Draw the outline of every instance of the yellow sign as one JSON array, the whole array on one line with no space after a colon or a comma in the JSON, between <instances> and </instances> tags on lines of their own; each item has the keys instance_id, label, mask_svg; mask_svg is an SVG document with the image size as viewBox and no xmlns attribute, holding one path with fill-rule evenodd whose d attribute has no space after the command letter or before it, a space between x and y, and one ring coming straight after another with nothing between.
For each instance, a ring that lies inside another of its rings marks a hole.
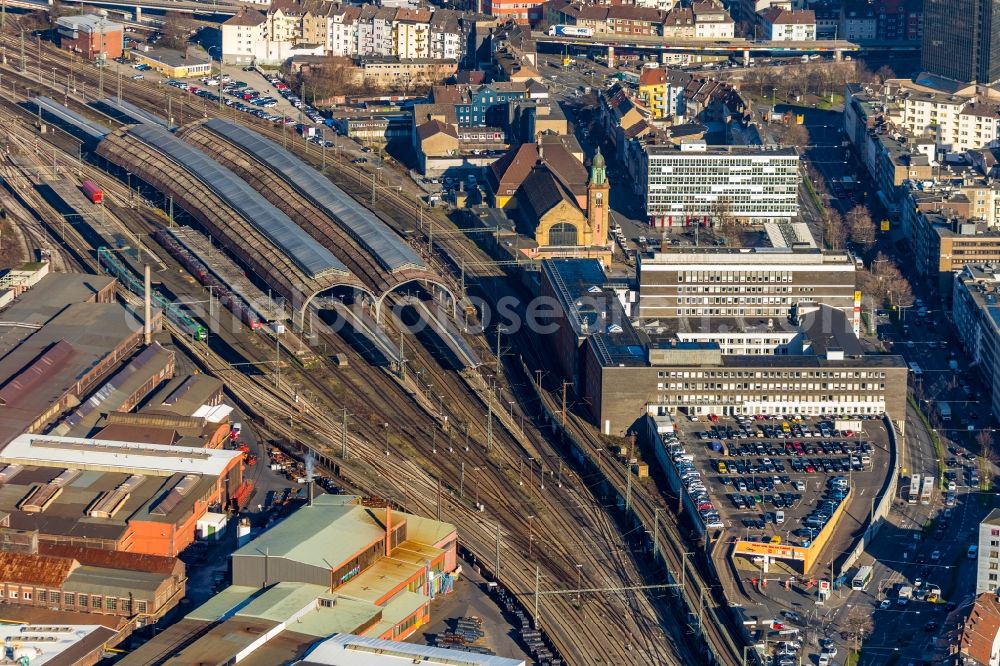
<instances>
[{"instance_id":1,"label":"yellow sign","mask_svg":"<svg viewBox=\"0 0 1000 666\"><path fill-rule=\"evenodd\" d=\"M886 232L890 231L890 221L887 219L883 219L880 224L880 228L882 232Z\"/></svg>"},{"instance_id":2,"label":"yellow sign","mask_svg":"<svg viewBox=\"0 0 1000 666\"><path fill-rule=\"evenodd\" d=\"M861 302L862 298L862 292L860 291L855 291L854 294L854 301L856 304Z\"/></svg>"},{"instance_id":3,"label":"yellow sign","mask_svg":"<svg viewBox=\"0 0 1000 666\"><path fill-rule=\"evenodd\" d=\"M760 555L784 559L797 560L805 560L809 549L794 546L742 541L741 539L736 545L735 554L754 555Z\"/></svg>"}]
</instances>

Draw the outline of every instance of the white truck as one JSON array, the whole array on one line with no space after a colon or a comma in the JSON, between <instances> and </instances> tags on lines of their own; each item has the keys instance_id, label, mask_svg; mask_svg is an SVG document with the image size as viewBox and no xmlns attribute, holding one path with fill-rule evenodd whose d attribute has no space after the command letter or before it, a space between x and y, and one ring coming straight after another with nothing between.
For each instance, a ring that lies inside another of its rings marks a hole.
<instances>
[{"instance_id":1,"label":"white truck","mask_svg":"<svg viewBox=\"0 0 1000 666\"><path fill-rule=\"evenodd\" d=\"M913 592L913 588L910 586L904 586L900 588L898 593L897 604L901 606L907 605L912 597Z\"/></svg>"},{"instance_id":2,"label":"white truck","mask_svg":"<svg viewBox=\"0 0 1000 666\"><path fill-rule=\"evenodd\" d=\"M950 421L952 417L952 412L951 408L949 404L945 402L938 402L937 407L941 420L945 422Z\"/></svg>"}]
</instances>

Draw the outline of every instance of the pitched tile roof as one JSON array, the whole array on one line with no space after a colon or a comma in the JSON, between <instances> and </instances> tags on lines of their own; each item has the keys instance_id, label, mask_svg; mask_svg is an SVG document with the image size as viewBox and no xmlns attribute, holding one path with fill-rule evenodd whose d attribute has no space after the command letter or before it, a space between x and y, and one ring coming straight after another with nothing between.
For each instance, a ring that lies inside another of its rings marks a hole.
<instances>
[{"instance_id":1,"label":"pitched tile roof","mask_svg":"<svg viewBox=\"0 0 1000 666\"><path fill-rule=\"evenodd\" d=\"M563 200L577 208L576 200L550 170L544 166L539 165L533 168L524 181L520 189L521 199L531 210L536 221Z\"/></svg>"},{"instance_id":2,"label":"pitched tile roof","mask_svg":"<svg viewBox=\"0 0 1000 666\"><path fill-rule=\"evenodd\" d=\"M267 20L265 15L259 11L255 10L246 10L246 8L241 8L239 12L225 21L222 25L237 26L249 26L251 27L263 24Z\"/></svg>"},{"instance_id":3,"label":"pitched tile roof","mask_svg":"<svg viewBox=\"0 0 1000 666\"><path fill-rule=\"evenodd\" d=\"M538 161L538 153L536 143L524 143L519 146L510 150L490 165L490 173L495 191L499 196L510 196L516 192Z\"/></svg>"},{"instance_id":4,"label":"pitched tile roof","mask_svg":"<svg viewBox=\"0 0 1000 666\"><path fill-rule=\"evenodd\" d=\"M453 137L457 139L458 135L454 127L441 121L436 119L432 119L420 125L416 129L418 138L422 141L436 134L442 133Z\"/></svg>"},{"instance_id":5,"label":"pitched tile roof","mask_svg":"<svg viewBox=\"0 0 1000 666\"><path fill-rule=\"evenodd\" d=\"M992 660L992 647L1000 629L1000 602L995 594L983 593L977 597L962 628L959 643L961 653L970 657L981 664L990 664Z\"/></svg>"}]
</instances>

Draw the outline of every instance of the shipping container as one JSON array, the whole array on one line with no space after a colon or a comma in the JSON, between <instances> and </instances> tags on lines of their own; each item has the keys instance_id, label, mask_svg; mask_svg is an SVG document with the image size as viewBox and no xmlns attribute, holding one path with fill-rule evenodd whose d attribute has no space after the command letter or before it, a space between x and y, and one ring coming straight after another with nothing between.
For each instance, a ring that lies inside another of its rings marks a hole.
<instances>
[{"instance_id":1,"label":"shipping container","mask_svg":"<svg viewBox=\"0 0 1000 666\"><path fill-rule=\"evenodd\" d=\"M549 28L547 32L549 36L589 37L593 36L593 29L588 27L582 27L566 25L556 25Z\"/></svg>"},{"instance_id":2,"label":"shipping container","mask_svg":"<svg viewBox=\"0 0 1000 666\"><path fill-rule=\"evenodd\" d=\"M103 202L103 190L91 180L85 180L82 185L83 191L91 202L97 204Z\"/></svg>"}]
</instances>

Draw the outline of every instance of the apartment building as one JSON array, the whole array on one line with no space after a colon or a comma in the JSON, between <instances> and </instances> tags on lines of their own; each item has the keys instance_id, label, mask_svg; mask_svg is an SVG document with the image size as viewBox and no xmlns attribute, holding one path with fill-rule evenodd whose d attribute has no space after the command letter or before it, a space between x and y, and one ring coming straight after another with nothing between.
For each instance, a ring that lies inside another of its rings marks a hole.
<instances>
[{"instance_id":1,"label":"apartment building","mask_svg":"<svg viewBox=\"0 0 1000 666\"><path fill-rule=\"evenodd\" d=\"M696 39L725 39L734 37L734 21L722 5L710 0L693 3L690 7L672 6L665 10L645 4L601 4L595 5L561 2L547 8L546 14L550 23L572 25L590 28L597 35L631 35L654 36L660 35L668 37Z\"/></svg>"},{"instance_id":2,"label":"apartment building","mask_svg":"<svg viewBox=\"0 0 1000 666\"><path fill-rule=\"evenodd\" d=\"M222 24L223 63L230 64L258 62L265 64L279 64L293 55L314 54L353 58L362 57L392 57L402 61L427 59L456 60L463 58L466 33L460 13L451 10L380 7L368 4L360 6L293 0L281 0L272 4L266 14L256 10L243 10Z\"/></svg>"},{"instance_id":3,"label":"apartment building","mask_svg":"<svg viewBox=\"0 0 1000 666\"><path fill-rule=\"evenodd\" d=\"M695 25L695 39L730 39L734 38L735 23L724 7L720 4L709 0L694 2L691 7L694 15Z\"/></svg>"},{"instance_id":4,"label":"apartment building","mask_svg":"<svg viewBox=\"0 0 1000 666\"><path fill-rule=\"evenodd\" d=\"M771 41L814 41L817 37L817 30L815 13L811 10L787 10L776 6L772 6L760 14L760 22L764 38Z\"/></svg>"},{"instance_id":5,"label":"apartment building","mask_svg":"<svg viewBox=\"0 0 1000 666\"><path fill-rule=\"evenodd\" d=\"M678 70L655 67L648 67L641 70L639 82L639 97L650 111L653 119L662 119L683 116L685 112L685 91L692 78L691 74Z\"/></svg>"},{"instance_id":6,"label":"apartment building","mask_svg":"<svg viewBox=\"0 0 1000 666\"><path fill-rule=\"evenodd\" d=\"M1000 230L989 229L983 222L958 216L947 210L942 212L932 211L913 212L913 219L906 223L911 232L909 237L918 273L935 282L941 293L949 294L954 274L962 270L965 265L979 263L1000 264Z\"/></svg>"},{"instance_id":7,"label":"apartment building","mask_svg":"<svg viewBox=\"0 0 1000 666\"><path fill-rule=\"evenodd\" d=\"M976 594L989 593L995 593L1000 585L1000 509L993 509L979 525L977 563Z\"/></svg>"},{"instance_id":8,"label":"apartment building","mask_svg":"<svg viewBox=\"0 0 1000 666\"><path fill-rule=\"evenodd\" d=\"M745 223L788 222L798 213L799 156L793 147L769 149L759 146L709 146L704 140L693 140L674 145L649 145L645 147L644 162L641 166L646 186L646 213L652 226L676 226L716 219L723 214Z\"/></svg>"},{"instance_id":9,"label":"apartment building","mask_svg":"<svg viewBox=\"0 0 1000 666\"><path fill-rule=\"evenodd\" d=\"M259 51L259 44L268 40L268 24L267 17L261 11L241 9L238 13L221 24L222 43L223 47L222 59L225 64L251 64L256 58Z\"/></svg>"},{"instance_id":10,"label":"apartment building","mask_svg":"<svg viewBox=\"0 0 1000 666\"><path fill-rule=\"evenodd\" d=\"M502 24L512 20L521 25L534 25L542 20L544 14L543 3L539 0L485 0L483 10L484 12L493 16Z\"/></svg>"},{"instance_id":11,"label":"apartment building","mask_svg":"<svg viewBox=\"0 0 1000 666\"><path fill-rule=\"evenodd\" d=\"M650 253L640 253L637 259L638 305L637 311L639 320L653 320L667 318L685 318L695 320L740 320L765 324L770 320L773 326L796 319L802 307L819 303L839 310L852 317L855 309L856 271L854 258L845 252L823 252L814 245L803 249L766 247L729 248L707 247L674 247Z\"/></svg>"},{"instance_id":12,"label":"apartment building","mask_svg":"<svg viewBox=\"0 0 1000 666\"><path fill-rule=\"evenodd\" d=\"M424 9L410 9L400 8L396 12L392 25L394 30L393 37L394 43L393 48L396 55L401 58L430 58L430 24L432 11Z\"/></svg>"},{"instance_id":13,"label":"apartment building","mask_svg":"<svg viewBox=\"0 0 1000 666\"><path fill-rule=\"evenodd\" d=\"M954 279L952 294L952 318L960 340L972 360L972 364L982 376L984 385L990 390L989 402L992 415L1000 414L1000 322L1000 306L996 300L1000 292L1000 263L992 264L967 264ZM986 590L977 587L977 591L995 591L996 585Z\"/></svg>"}]
</instances>

